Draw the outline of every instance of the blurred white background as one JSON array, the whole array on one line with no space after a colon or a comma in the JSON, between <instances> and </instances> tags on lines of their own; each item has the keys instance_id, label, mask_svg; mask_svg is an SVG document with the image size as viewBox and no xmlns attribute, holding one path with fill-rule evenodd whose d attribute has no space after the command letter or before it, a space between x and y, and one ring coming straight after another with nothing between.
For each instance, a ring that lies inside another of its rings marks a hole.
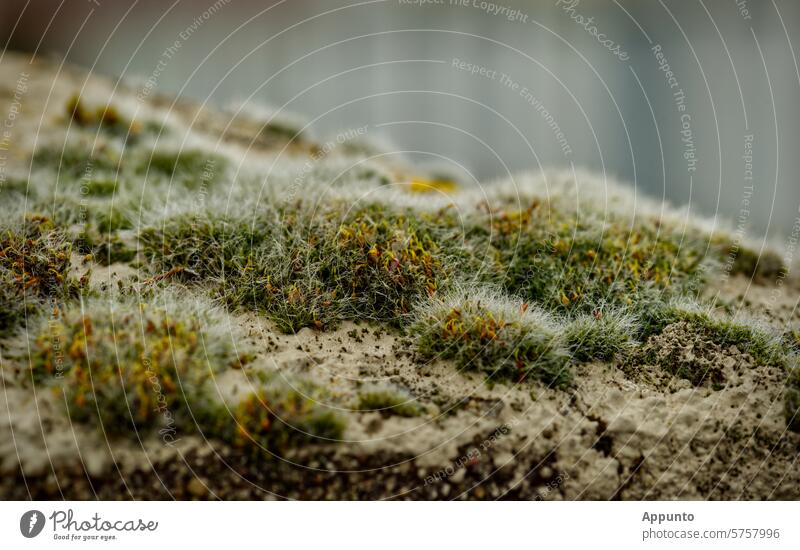
<instances>
[{"instance_id":1,"label":"blurred white background","mask_svg":"<svg viewBox=\"0 0 800 550\"><path fill-rule=\"evenodd\" d=\"M752 236L768 233L779 239L790 235L800 204L800 78L797 61L800 44L800 2L789 0L583 0L577 1L446 0L440 5L401 0L290 0L275 3L238 0L141 0L133 3L104 0L3 0L0 29L8 49L56 55L105 75L147 78L154 75L161 60L163 69L154 81L154 92L183 95L220 105L248 97L308 116L319 135L369 124L371 134L384 133L401 149L418 151L421 163L442 155L486 181L517 171L547 166L584 167L628 181L639 190L681 204L689 203L699 213L737 220L752 183L746 233ZM652 49L659 44L678 84L671 89ZM752 137L752 182L746 178L745 140ZM453 59L484 67L484 76L453 67ZM682 114L690 129L692 143L682 142ZM686 111L680 112L673 93L682 88ZM164 55L177 40L181 44L173 55ZM686 161L685 151L692 150L697 162ZM612 42L603 46L593 32Z\"/></svg>"}]
</instances>

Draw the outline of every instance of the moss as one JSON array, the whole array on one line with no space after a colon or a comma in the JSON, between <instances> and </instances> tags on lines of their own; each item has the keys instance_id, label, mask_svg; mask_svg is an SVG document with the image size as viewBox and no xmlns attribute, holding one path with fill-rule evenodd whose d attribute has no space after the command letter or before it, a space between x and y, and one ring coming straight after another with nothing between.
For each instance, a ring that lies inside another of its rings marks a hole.
<instances>
[{"instance_id":1,"label":"moss","mask_svg":"<svg viewBox=\"0 0 800 550\"><path fill-rule=\"evenodd\" d=\"M94 120L94 114L89 111L84 105L79 96L76 94L69 98L65 106L67 116L79 125L86 125L91 124Z\"/></svg>"},{"instance_id":2,"label":"moss","mask_svg":"<svg viewBox=\"0 0 800 550\"><path fill-rule=\"evenodd\" d=\"M197 403L204 403L212 391L210 384L212 375L228 367L239 366L239 360L231 342L222 333L210 333L204 328L211 320L196 312L183 312L175 305L167 309L127 302L112 305L99 300L88 304L83 308L69 308L59 313L32 336L32 350L30 356L30 374L34 382L58 387L63 391L71 419L84 422L100 421L106 432L124 433L134 427L138 430L158 429L166 422L174 421L185 429L191 429L190 407Z\"/></svg>"},{"instance_id":3,"label":"moss","mask_svg":"<svg viewBox=\"0 0 800 550\"><path fill-rule=\"evenodd\" d=\"M221 180L222 176L228 165L227 160L222 156L197 149L189 149L178 151L169 151L155 150L149 156L145 157L145 161L139 169L140 173L151 173L169 178L171 183L181 184L191 189L196 189L206 186L211 186Z\"/></svg>"},{"instance_id":4,"label":"moss","mask_svg":"<svg viewBox=\"0 0 800 550\"><path fill-rule=\"evenodd\" d=\"M268 237L269 230L250 226L242 221L213 216L205 217L190 215L172 217L159 226L143 228L139 236L142 251L149 262L154 272L164 272L181 268L191 270L222 293L230 292L229 301L240 304L244 297L232 294L240 280L246 280L253 271L252 249Z\"/></svg>"},{"instance_id":5,"label":"moss","mask_svg":"<svg viewBox=\"0 0 800 550\"><path fill-rule=\"evenodd\" d=\"M788 369L792 362L792 350L780 336L767 326L749 321L715 315L698 304L686 301L672 301L667 303L655 304L641 312L640 335L648 341L630 357L623 369L630 369L633 362L657 365L673 375L687 379L696 386L709 382L716 387L724 383L724 374L718 356L733 347L750 356L755 365ZM670 335L665 339L659 335Z\"/></svg>"},{"instance_id":6,"label":"moss","mask_svg":"<svg viewBox=\"0 0 800 550\"><path fill-rule=\"evenodd\" d=\"M392 174L385 166L373 161L350 157L336 157L326 158L330 153L330 149L323 149L312 152L310 162L305 164L293 171L293 182L322 182L334 188L353 186L364 187L374 185L389 185L393 179Z\"/></svg>"},{"instance_id":7,"label":"moss","mask_svg":"<svg viewBox=\"0 0 800 550\"><path fill-rule=\"evenodd\" d=\"M94 179L85 183L83 189L88 195L104 197L113 195L117 186L115 180L111 179Z\"/></svg>"},{"instance_id":8,"label":"moss","mask_svg":"<svg viewBox=\"0 0 800 550\"><path fill-rule=\"evenodd\" d=\"M460 295L425 308L417 322L412 325L411 332L416 336L416 349L422 357L430 359L434 358L453 359L460 366L468 370L475 370L504 379L519 382L531 377L556 387L568 386L571 376L567 365L569 357L554 327L544 313L530 308L525 304L515 305L510 301L494 296L478 296Z\"/></svg>"},{"instance_id":9,"label":"moss","mask_svg":"<svg viewBox=\"0 0 800 550\"><path fill-rule=\"evenodd\" d=\"M122 229L128 229L132 228L132 224L130 220L119 208L109 204L98 207L94 209L94 214L93 218L96 224L97 230L102 233L116 232Z\"/></svg>"},{"instance_id":10,"label":"moss","mask_svg":"<svg viewBox=\"0 0 800 550\"><path fill-rule=\"evenodd\" d=\"M70 275L70 256L72 247L64 232L56 227L48 217L30 214L20 226L0 228L0 277L3 287L0 297L0 336L12 329L30 312L48 301L60 302L77 295L79 290L79 282Z\"/></svg>"},{"instance_id":11,"label":"moss","mask_svg":"<svg viewBox=\"0 0 800 550\"><path fill-rule=\"evenodd\" d=\"M590 215L580 217L561 206L534 200L525 210L493 210L470 231L477 237L483 235L484 247L495 260L495 280L512 293L543 304L548 308L589 313L602 304L628 305L645 295L656 293L679 293L681 288L702 276L703 244L660 230L656 223L640 222L632 226L630 222L610 215L605 219L597 219Z\"/></svg>"},{"instance_id":12,"label":"moss","mask_svg":"<svg viewBox=\"0 0 800 550\"><path fill-rule=\"evenodd\" d=\"M437 289L437 277L441 272L441 264L436 255L438 246L430 228L424 222L402 215L373 216L373 211L365 210L358 213L339 227L330 245L342 253L332 267L334 271L340 267L345 278L333 281L338 284L349 283L349 287L345 286L344 291L350 293L364 308L359 312L365 316L385 320L409 312L416 298L432 295Z\"/></svg>"},{"instance_id":13,"label":"moss","mask_svg":"<svg viewBox=\"0 0 800 550\"><path fill-rule=\"evenodd\" d=\"M304 327L327 328L345 319L367 319L402 324L415 305L458 280L488 284L497 283L511 293L566 313L589 313L607 304L619 306L646 299L661 302L664 296L679 295L683 284L702 276L702 254L686 242L682 244L644 226L634 233L620 222L605 227L592 220L581 221L575 228L564 211L552 211L553 219L539 202L518 212L503 211L469 221L463 234L452 215L391 210L375 204L348 211L348 205L330 204L310 214L301 207L269 209L252 224L223 219L169 220L162 228L152 228L143 233L144 244L162 272L180 266L191 268L200 260L199 273L217 283L219 292L233 305L264 311L289 333Z\"/></svg>"},{"instance_id":14,"label":"moss","mask_svg":"<svg viewBox=\"0 0 800 550\"><path fill-rule=\"evenodd\" d=\"M54 170L64 179L67 185L74 185L77 189L84 182L99 179L108 178L113 179L120 166L120 155L114 148L102 145L93 149L77 142L69 142L60 147L49 146L40 148L33 154L32 163L34 168Z\"/></svg>"},{"instance_id":15,"label":"moss","mask_svg":"<svg viewBox=\"0 0 800 550\"><path fill-rule=\"evenodd\" d=\"M32 310L31 305L26 300L11 272L6 268L0 265L0 338L7 336L18 326L23 322L27 315Z\"/></svg>"},{"instance_id":16,"label":"moss","mask_svg":"<svg viewBox=\"0 0 800 550\"><path fill-rule=\"evenodd\" d=\"M751 322L745 322L714 316L708 311L695 304L676 302L653 306L649 313L649 317L643 324L645 336L662 332L669 325L680 322L685 322L701 335L722 347L734 346L751 355L756 364L786 367L788 359L787 351L781 343L781 339L767 328Z\"/></svg>"},{"instance_id":17,"label":"moss","mask_svg":"<svg viewBox=\"0 0 800 550\"><path fill-rule=\"evenodd\" d=\"M101 265L106 266L117 263L129 263L137 257L138 252L135 247L130 246L121 239L117 234L101 233L99 231L87 230L80 235L78 240L80 251L85 254L91 254L94 260Z\"/></svg>"},{"instance_id":18,"label":"moss","mask_svg":"<svg viewBox=\"0 0 800 550\"><path fill-rule=\"evenodd\" d=\"M282 331L293 333L305 327L327 329L344 320L369 320L403 326L414 318L412 312L442 291L463 284L498 285L508 294L520 296L565 319L565 344L577 361L610 360L637 338L644 339L663 330L667 325L687 318L687 313L673 307L674 300L702 288L713 262L706 257L707 242L701 237L689 239L646 217L633 224L613 214L601 219L584 212L580 217L561 204L533 200L525 210L489 209L487 213L473 212L461 220L445 212L431 213L372 205L356 207L334 200L311 211L301 201L290 205L268 204L251 219L212 216L171 218L142 232L141 245L155 273L189 273L234 308L258 311L272 319ZM736 345L754 355L757 361L771 361L780 354L758 332L697 316L693 321L720 345ZM179 171L175 155L167 156L161 166L166 173ZM202 163L199 157L187 160L185 170L197 171ZM612 313L624 310L635 312L636 320ZM597 312L611 312L608 317L593 318Z\"/></svg>"},{"instance_id":19,"label":"moss","mask_svg":"<svg viewBox=\"0 0 800 550\"><path fill-rule=\"evenodd\" d=\"M319 403L322 394L319 388L303 381L288 384L273 377L255 377L250 381L258 388L230 409L219 398L214 378L229 369L242 369L252 357L246 350L237 352L235 346L241 346L241 335L220 327L220 312L182 294L147 295L148 303L137 303L128 299L112 304L96 298L79 307L59 311L31 335L30 376L34 383L62 391L71 420L101 425L106 433L124 435L137 431L167 433L202 433L241 448L257 445L277 452L313 438L332 440L340 438L344 428L343 420Z\"/></svg>"},{"instance_id":20,"label":"moss","mask_svg":"<svg viewBox=\"0 0 800 550\"><path fill-rule=\"evenodd\" d=\"M634 340L635 332L635 319L623 313L615 311L605 312L597 311L592 314L583 314L568 322L565 327L564 336L568 348L575 359L579 361L610 361L618 354L630 348Z\"/></svg>"},{"instance_id":21,"label":"moss","mask_svg":"<svg viewBox=\"0 0 800 550\"><path fill-rule=\"evenodd\" d=\"M305 140L305 136L303 130L304 123L299 120L295 121L288 117L274 117L268 123L264 124L261 133L262 137L266 137L273 136L282 138L288 140Z\"/></svg>"},{"instance_id":22,"label":"moss","mask_svg":"<svg viewBox=\"0 0 800 550\"><path fill-rule=\"evenodd\" d=\"M285 217L279 247L267 252L262 246L254 255L257 265L262 266L260 278L256 279L257 288L261 289L260 300L277 321L294 330L303 326L332 326L345 319L364 319L397 323L410 313L416 303L434 294L445 275L439 258L434 226L421 219L388 213L368 208L353 213L339 224L335 218L304 220ZM273 250L284 251L284 261L278 261Z\"/></svg>"},{"instance_id":23,"label":"moss","mask_svg":"<svg viewBox=\"0 0 800 550\"><path fill-rule=\"evenodd\" d=\"M12 195L18 195L25 196L29 191L29 185L27 179L15 178L0 178L0 197L4 198L4 199Z\"/></svg>"},{"instance_id":24,"label":"moss","mask_svg":"<svg viewBox=\"0 0 800 550\"><path fill-rule=\"evenodd\" d=\"M412 396L406 393L391 389L381 388L372 388L359 392L356 409L365 412L372 412L376 411L385 416L395 415L405 417L416 417L423 413L423 408L416 402Z\"/></svg>"},{"instance_id":25,"label":"moss","mask_svg":"<svg viewBox=\"0 0 800 550\"><path fill-rule=\"evenodd\" d=\"M285 384L277 384L272 382L248 395L230 409L218 407L214 413L205 417L205 433L240 448L266 449L273 452L282 452L291 447L317 440L336 442L341 439L345 426L344 421L329 409L319 404L320 389L307 383L298 388Z\"/></svg>"},{"instance_id":26,"label":"moss","mask_svg":"<svg viewBox=\"0 0 800 550\"><path fill-rule=\"evenodd\" d=\"M441 193L453 193L457 191L459 186L457 182L447 179L438 179L414 178L407 184L408 190L414 193L432 193L436 192Z\"/></svg>"},{"instance_id":27,"label":"moss","mask_svg":"<svg viewBox=\"0 0 800 550\"><path fill-rule=\"evenodd\" d=\"M800 330L796 329L788 329L783 336L783 343L796 353L800 353Z\"/></svg>"},{"instance_id":28,"label":"moss","mask_svg":"<svg viewBox=\"0 0 800 550\"><path fill-rule=\"evenodd\" d=\"M777 338L766 329L732 320L724 320L714 319L709 316L704 316L694 320L694 324L711 337L715 343L723 347L734 346L750 354L758 365L770 365L783 367L787 366L787 357Z\"/></svg>"},{"instance_id":29,"label":"moss","mask_svg":"<svg viewBox=\"0 0 800 550\"><path fill-rule=\"evenodd\" d=\"M243 130L251 132L257 132L262 142L275 144L277 142L293 141L297 142L308 141L307 129L309 125L307 120L298 114L283 110L275 110L261 106L247 105L241 110L245 117L237 118L235 122L243 124Z\"/></svg>"},{"instance_id":30,"label":"moss","mask_svg":"<svg viewBox=\"0 0 800 550\"><path fill-rule=\"evenodd\" d=\"M142 231L142 242L146 255L160 271L186 266L197 271L231 305L266 312L284 331L293 332L303 327L326 328L346 319L367 319L396 323L409 314L417 302L435 293L445 274L437 254L438 226L423 218L389 213L377 207L367 207L341 217L335 208L312 216L291 208L264 214L265 220L256 225L224 219L183 218L169 221L161 227Z\"/></svg>"},{"instance_id":31,"label":"moss","mask_svg":"<svg viewBox=\"0 0 800 550\"><path fill-rule=\"evenodd\" d=\"M112 135L134 137L138 135L142 129L140 125L122 116L116 107L108 104L99 106L93 109L88 107L76 93L67 102L65 106L66 115L76 124L80 127L85 127L101 129Z\"/></svg>"},{"instance_id":32,"label":"moss","mask_svg":"<svg viewBox=\"0 0 800 550\"><path fill-rule=\"evenodd\" d=\"M138 199L132 196L122 197L116 196L113 201L101 196L81 195L77 193L67 192L56 192L38 197L31 205L35 211L44 212L60 227L69 228L69 233L78 235L88 232L107 233L133 228L133 223L129 213L134 212L135 203Z\"/></svg>"},{"instance_id":33,"label":"moss","mask_svg":"<svg viewBox=\"0 0 800 550\"><path fill-rule=\"evenodd\" d=\"M776 252L770 249L765 249L761 251L756 250L739 242L734 242L726 234L712 236L711 243L718 252L726 268L731 275L742 275L748 278L756 278L773 279L786 270L783 260Z\"/></svg>"}]
</instances>

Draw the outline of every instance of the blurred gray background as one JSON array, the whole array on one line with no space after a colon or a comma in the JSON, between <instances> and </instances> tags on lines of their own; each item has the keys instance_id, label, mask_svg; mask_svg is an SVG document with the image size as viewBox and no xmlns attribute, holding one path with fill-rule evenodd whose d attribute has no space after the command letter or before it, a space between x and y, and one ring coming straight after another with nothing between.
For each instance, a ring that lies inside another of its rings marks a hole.
<instances>
[{"instance_id":1,"label":"blurred gray background","mask_svg":"<svg viewBox=\"0 0 800 550\"><path fill-rule=\"evenodd\" d=\"M797 60L800 43L800 2L793 0L574 0L564 1L404 0L348 1L142 0L135 2L104 0L3 0L0 10L0 35L9 49L55 55L107 75L151 79L154 92L183 95L220 105L248 97L314 118L313 129L320 135L369 124L369 133L387 135L399 149L412 150L422 163L442 157L486 180L541 166L583 167L626 180L643 192L693 207L698 212L744 222L743 229L750 237L766 233L784 241L791 235L800 205L800 75ZM675 77L672 88L653 50L659 46ZM752 181L745 160L745 143L752 134ZM454 66L454 59L485 68L482 75ZM683 90L683 112L674 93Z\"/></svg>"}]
</instances>

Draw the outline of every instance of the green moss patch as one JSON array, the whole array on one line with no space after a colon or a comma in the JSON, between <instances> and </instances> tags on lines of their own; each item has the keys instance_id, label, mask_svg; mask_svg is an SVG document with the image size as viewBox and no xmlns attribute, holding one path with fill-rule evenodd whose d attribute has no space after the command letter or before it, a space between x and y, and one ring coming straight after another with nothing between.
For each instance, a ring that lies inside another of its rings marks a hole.
<instances>
[{"instance_id":1,"label":"green moss patch","mask_svg":"<svg viewBox=\"0 0 800 550\"><path fill-rule=\"evenodd\" d=\"M510 292L541 304L547 308L568 311L590 312L603 304L629 305L646 295L674 293L703 274L702 265L705 255L704 243L659 229L658 225L641 222L634 224L611 215L603 220L590 215L580 216L558 205L534 200L527 209L515 211L501 210L490 212L475 231L482 233L497 260L495 268L500 284Z\"/></svg>"},{"instance_id":2,"label":"green moss patch","mask_svg":"<svg viewBox=\"0 0 800 550\"><path fill-rule=\"evenodd\" d=\"M573 358L579 361L610 361L618 354L632 348L636 331L636 319L626 314L615 311L596 311L591 314L582 314L567 323L564 332L564 338Z\"/></svg>"},{"instance_id":3,"label":"green moss patch","mask_svg":"<svg viewBox=\"0 0 800 550\"><path fill-rule=\"evenodd\" d=\"M80 307L67 308L41 324L40 332L31 334L30 376L34 383L62 391L72 420L101 425L106 433L125 435L134 431L169 433L202 433L241 447L255 443L274 452L311 437L335 439L341 435L344 424L338 416L318 405L319 389L307 383L292 385L254 377L257 389L230 409L218 397L214 379L230 369L242 369L251 355L238 353L234 345L242 345L219 325L221 313L187 296L155 294L147 303L136 303L128 299L113 304L94 299Z\"/></svg>"},{"instance_id":4,"label":"green moss patch","mask_svg":"<svg viewBox=\"0 0 800 550\"><path fill-rule=\"evenodd\" d=\"M49 219L43 216L30 215L20 224L0 228L0 331L0 335L6 334L20 323L26 316L48 301L58 303L77 295L79 290L79 282L69 275L72 246L62 230L58 229Z\"/></svg>"},{"instance_id":5,"label":"green moss patch","mask_svg":"<svg viewBox=\"0 0 800 550\"><path fill-rule=\"evenodd\" d=\"M788 428L793 431L800 433L800 367L795 366L790 372L787 380L786 387L784 391L784 410Z\"/></svg>"},{"instance_id":6,"label":"green moss patch","mask_svg":"<svg viewBox=\"0 0 800 550\"><path fill-rule=\"evenodd\" d=\"M211 320L195 315L162 310L157 305L136 307L131 304L112 305L98 301L89 304L83 311L78 307L68 309L50 321L34 339L30 362L31 376L35 382L56 384L64 391L71 418L80 421L100 420L106 431L120 431L157 428L170 417L180 416L183 423L189 422L189 404L200 400L210 393L209 382L214 373L239 364L232 344L219 336L209 342L203 326Z\"/></svg>"},{"instance_id":7,"label":"green moss patch","mask_svg":"<svg viewBox=\"0 0 800 550\"><path fill-rule=\"evenodd\" d=\"M378 412L385 416L390 416L395 415L405 417L415 417L421 415L424 409L418 404L410 394L390 388L384 388L376 387L365 389L359 392L356 407L357 410L364 412Z\"/></svg>"},{"instance_id":8,"label":"green moss patch","mask_svg":"<svg viewBox=\"0 0 800 550\"><path fill-rule=\"evenodd\" d=\"M471 296L466 293L434 304L425 310L410 328L416 339L417 352L424 358L453 359L460 367L485 373L490 376L520 382L530 377L556 387L567 387L571 378L568 366L569 358L555 327L543 312L519 302L515 303L501 297L488 295Z\"/></svg>"},{"instance_id":9,"label":"green moss patch","mask_svg":"<svg viewBox=\"0 0 800 550\"><path fill-rule=\"evenodd\" d=\"M119 153L115 148L108 146L98 146L93 151L89 145L75 142L66 142L61 146L47 146L39 148L33 156L32 162L35 169L44 169L51 170L60 175L65 186L71 186L78 188L82 182L96 178L113 177L119 169L121 158Z\"/></svg>"},{"instance_id":10,"label":"green moss patch","mask_svg":"<svg viewBox=\"0 0 800 550\"><path fill-rule=\"evenodd\" d=\"M65 106L66 115L79 127L101 130L113 136L134 137L138 136L142 130L142 126L123 116L115 106L108 104L91 108L76 94L69 99Z\"/></svg>"},{"instance_id":11,"label":"green moss patch","mask_svg":"<svg viewBox=\"0 0 800 550\"><path fill-rule=\"evenodd\" d=\"M191 189L198 189L205 186L211 186L220 181L228 165L227 160L220 155L196 149L189 149L178 151L164 151L157 148L149 156L145 156L138 172L158 175L168 178L170 183L183 185Z\"/></svg>"},{"instance_id":12,"label":"green moss patch","mask_svg":"<svg viewBox=\"0 0 800 550\"><path fill-rule=\"evenodd\" d=\"M438 257L437 225L422 219L366 208L340 218L335 210L313 216L287 210L267 212L259 225L221 219L184 218L142 231L142 243L146 254L161 272L182 266L194 270L216 287L221 296L232 305L265 312L285 331L292 332L304 327L325 328L346 319L367 319L394 323L409 314L416 303L434 294L445 272Z\"/></svg>"}]
</instances>

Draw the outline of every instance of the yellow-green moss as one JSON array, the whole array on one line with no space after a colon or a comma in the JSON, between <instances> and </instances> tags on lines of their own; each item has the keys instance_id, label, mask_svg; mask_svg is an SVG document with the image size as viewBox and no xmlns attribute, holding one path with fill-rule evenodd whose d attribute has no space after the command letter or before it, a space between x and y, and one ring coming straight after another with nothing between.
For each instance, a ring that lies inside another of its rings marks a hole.
<instances>
[{"instance_id":1,"label":"yellow-green moss","mask_svg":"<svg viewBox=\"0 0 800 550\"><path fill-rule=\"evenodd\" d=\"M107 431L125 432L133 426L139 429L158 428L167 416L181 416L181 423L189 422L189 409L194 401L202 401L210 390L207 386L212 374L239 364L232 343L217 336L213 342L207 341L202 317L162 310L157 305L106 304L96 301L83 311L77 307L64 310L44 325L33 341L30 359L30 373L33 380L60 388L64 393L72 419L82 421L99 420Z\"/></svg>"}]
</instances>

